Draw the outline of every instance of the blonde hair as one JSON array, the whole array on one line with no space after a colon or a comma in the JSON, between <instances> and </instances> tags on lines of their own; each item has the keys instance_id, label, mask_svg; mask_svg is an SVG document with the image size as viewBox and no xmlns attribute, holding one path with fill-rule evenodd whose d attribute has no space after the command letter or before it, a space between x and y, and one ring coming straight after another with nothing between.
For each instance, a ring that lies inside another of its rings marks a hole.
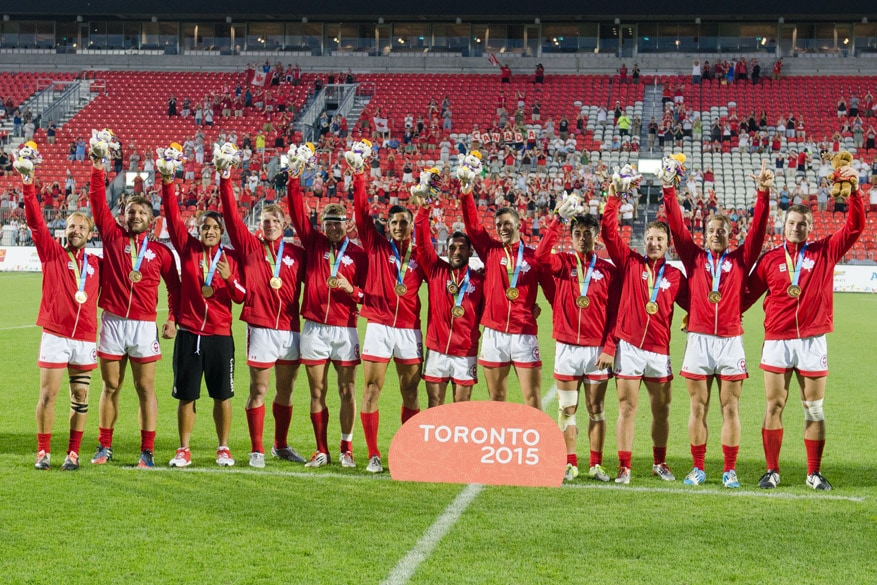
<instances>
[{"instance_id":1,"label":"blonde hair","mask_svg":"<svg viewBox=\"0 0 877 585\"><path fill-rule=\"evenodd\" d=\"M74 217L78 217L82 219L87 223L89 232L92 232L94 229L94 221L90 216L83 212L79 211L75 211L68 215L65 221L66 226L70 219Z\"/></svg>"}]
</instances>

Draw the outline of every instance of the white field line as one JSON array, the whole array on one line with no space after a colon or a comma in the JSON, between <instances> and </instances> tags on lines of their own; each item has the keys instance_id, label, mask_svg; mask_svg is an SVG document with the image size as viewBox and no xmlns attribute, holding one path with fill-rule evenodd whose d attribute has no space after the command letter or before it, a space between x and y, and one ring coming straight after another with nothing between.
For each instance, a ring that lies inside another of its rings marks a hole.
<instances>
[{"instance_id":1,"label":"white field line","mask_svg":"<svg viewBox=\"0 0 877 585\"><path fill-rule=\"evenodd\" d=\"M470 484L451 502L442 514L429 528L410 551L397 564L387 577L382 581L382 585L403 585L409 582L420 564L429 557L431 553L441 540L451 529L470 504L483 489L481 484Z\"/></svg>"},{"instance_id":2,"label":"white field line","mask_svg":"<svg viewBox=\"0 0 877 585\"><path fill-rule=\"evenodd\" d=\"M22 329L36 327L35 323L29 325L25 325L6 327L0 328L0 331L4 331Z\"/></svg>"},{"instance_id":3,"label":"white field line","mask_svg":"<svg viewBox=\"0 0 877 585\"><path fill-rule=\"evenodd\" d=\"M542 398L543 410L544 412L546 406L556 399L557 395L557 386L555 382L552 386L547 393L544 394Z\"/></svg>"},{"instance_id":4,"label":"white field line","mask_svg":"<svg viewBox=\"0 0 877 585\"><path fill-rule=\"evenodd\" d=\"M779 492L772 490L749 491L745 490L741 491L733 490L711 490L664 488L593 483L589 484L571 484L565 483L562 488L577 489L584 489L624 491L631 491L645 493L656 493L680 495L695 497L702 496L734 497L751 498L766 498L815 501L827 500L856 502L860 503L866 501L866 497L843 496L837 495L808 495Z\"/></svg>"}]
</instances>

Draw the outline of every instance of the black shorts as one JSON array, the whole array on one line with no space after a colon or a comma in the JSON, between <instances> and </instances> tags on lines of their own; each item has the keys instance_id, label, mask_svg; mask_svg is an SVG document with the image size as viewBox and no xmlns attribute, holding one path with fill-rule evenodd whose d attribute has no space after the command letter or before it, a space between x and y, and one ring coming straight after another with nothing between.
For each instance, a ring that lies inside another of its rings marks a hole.
<instances>
[{"instance_id":1,"label":"black shorts","mask_svg":"<svg viewBox=\"0 0 877 585\"><path fill-rule=\"evenodd\" d=\"M177 332L174 347L173 360L174 382L172 396L182 401L191 401L200 398L201 381L203 376L207 387L209 396L217 400L225 400L234 397L234 342L232 336L200 336L182 329Z\"/></svg>"}]
</instances>

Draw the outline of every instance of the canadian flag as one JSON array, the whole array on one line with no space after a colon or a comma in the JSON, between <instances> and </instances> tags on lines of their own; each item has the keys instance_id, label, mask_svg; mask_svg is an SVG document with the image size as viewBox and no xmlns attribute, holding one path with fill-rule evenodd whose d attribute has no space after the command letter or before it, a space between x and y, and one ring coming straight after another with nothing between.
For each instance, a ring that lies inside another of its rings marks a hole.
<instances>
[{"instance_id":1,"label":"canadian flag","mask_svg":"<svg viewBox=\"0 0 877 585\"><path fill-rule=\"evenodd\" d=\"M268 73L254 68L249 68L247 71L247 84L254 86L265 86L268 82Z\"/></svg>"},{"instance_id":2,"label":"canadian flag","mask_svg":"<svg viewBox=\"0 0 877 585\"><path fill-rule=\"evenodd\" d=\"M499 62L497 58L494 53L490 53L488 57L489 63L493 66L499 66Z\"/></svg>"}]
</instances>

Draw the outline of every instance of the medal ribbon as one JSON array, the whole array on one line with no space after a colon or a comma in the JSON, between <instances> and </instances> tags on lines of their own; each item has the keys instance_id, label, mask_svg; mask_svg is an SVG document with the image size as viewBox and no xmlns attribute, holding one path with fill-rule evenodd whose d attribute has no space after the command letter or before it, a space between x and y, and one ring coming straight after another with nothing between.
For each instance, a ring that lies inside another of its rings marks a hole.
<instances>
[{"instance_id":1,"label":"medal ribbon","mask_svg":"<svg viewBox=\"0 0 877 585\"><path fill-rule=\"evenodd\" d=\"M67 253L73 264L74 275L79 292L84 292L85 285L87 277L87 269L88 265L87 252L83 247L83 264L81 270L76 260L74 254L67 250Z\"/></svg>"},{"instance_id":2,"label":"medal ribbon","mask_svg":"<svg viewBox=\"0 0 877 585\"><path fill-rule=\"evenodd\" d=\"M403 284L404 277L409 267L410 259L413 246L413 240L409 245L406 251L404 261L401 260L401 257L397 247L394 241L390 240L390 242L395 258L395 263L397 270L397 281L399 284Z\"/></svg>"},{"instance_id":3,"label":"medal ribbon","mask_svg":"<svg viewBox=\"0 0 877 585\"><path fill-rule=\"evenodd\" d=\"M135 238L130 238L130 254L134 272L135 271L139 271L148 246L148 237L144 236L143 242L138 253L134 254L137 247Z\"/></svg>"},{"instance_id":4,"label":"medal ribbon","mask_svg":"<svg viewBox=\"0 0 877 585\"><path fill-rule=\"evenodd\" d=\"M337 274L340 266L341 259L349 243L349 238L345 238L344 242L342 245L337 256L337 258L330 244L329 253L330 276L334 278Z\"/></svg>"},{"instance_id":5,"label":"medal ribbon","mask_svg":"<svg viewBox=\"0 0 877 585\"><path fill-rule=\"evenodd\" d=\"M596 262L597 257L596 253L592 253L592 257L586 275L583 274L583 265L580 257L578 253L575 254L577 265L577 274L580 292L580 296L586 296L589 288L589 284L592 278L593 272Z\"/></svg>"},{"instance_id":6,"label":"medal ribbon","mask_svg":"<svg viewBox=\"0 0 877 585\"><path fill-rule=\"evenodd\" d=\"M465 296L470 278L470 270L467 266L466 274L463 281L460 286L454 302L454 306L461 306L464 296Z\"/></svg>"},{"instance_id":7,"label":"medal ribbon","mask_svg":"<svg viewBox=\"0 0 877 585\"><path fill-rule=\"evenodd\" d=\"M523 242L519 242L519 248L517 256L517 262L513 267L508 245L503 247L507 260L507 266L506 270L508 275L510 288L514 288L516 287L520 272L524 253L524 247Z\"/></svg>"},{"instance_id":8,"label":"medal ribbon","mask_svg":"<svg viewBox=\"0 0 877 585\"><path fill-rule=\"evenodd\" d=\"M214 277L218 262L222 252L222 247L220 244L208 268L208 260L207 249L203 250L202 270L204 277L204 282L206 286L210 286Z\"/></svg>"},{"instance_id":9,"label":"medal ribbon","mask_svg":"<svg viewBox=\"0 0 877 585\"><path fill-rule=\"evenodd\" d=\"M789 276L791 280L791 285L798 286L801 270L801 265L804 258L804 254L808 245L806 242L799 251L797 262L793 264L792 258L789 253L787 245L784 246L784 249Z\"/></svg>"},{"instance_id":10,"label":"medal ribbon","mask_svg":"<svg viewBox=\"0 0 877 585\"><path fill-rule=\"evenodd\" d=\"M709 258L708 267L709 271L712 276L712 292L716 292L718 291L721 278L721 267L727 255L727 249L723 254L716 265L712 252L708 249L708 260Z\"/></svg>"},{"instance_id":11,"label":"medal ribbon","mask_svg":"<svg viewBox=\"0 0 877 585\"><path fill-rule=\"evenodd\" d=\"M274 279L275 278L279 277L280 268L282 263L278 260L282 257L284 251L285 241L281 238L277 255L275 257L271 248L267 242L263 242L266 252L266 259L271 268Z\"/></svg>"},{"instance_id":12,"label":"medal ribbon","mask_svg":"<svg viewBox=\"0 0 877 585\"><path fill-rule=\"evenodd\" d=\"M663 278L664 271L666 266L666 260L662 265L658 273L657 278L654 277L653 270L650 264L647 261L648 281L648 287L650 299L652 303L656 302L657 296L660 289L660 284Z\"/></svg>"}]
</instances>

